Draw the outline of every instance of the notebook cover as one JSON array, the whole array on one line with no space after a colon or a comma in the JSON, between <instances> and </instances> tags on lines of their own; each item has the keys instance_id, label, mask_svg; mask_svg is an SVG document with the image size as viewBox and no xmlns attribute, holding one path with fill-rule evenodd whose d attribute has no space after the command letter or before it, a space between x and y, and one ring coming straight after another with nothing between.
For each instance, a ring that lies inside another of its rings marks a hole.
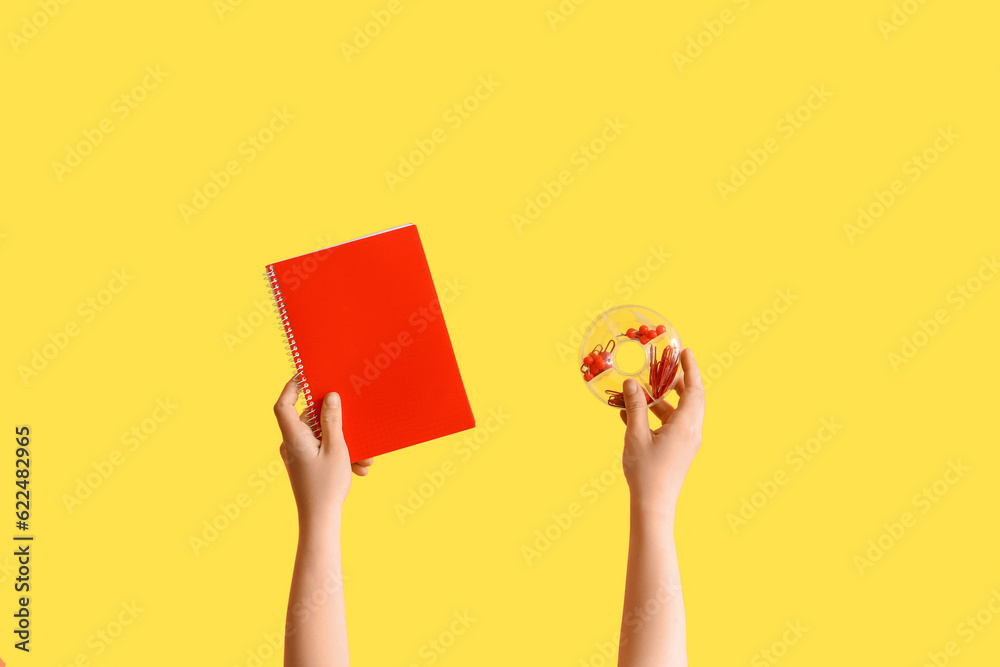
<instances>
[{"instance_id":1,"label":"notebook cover","mask_svg":"<svg viewBox=\"0 0 1000 667\"><path fill-rule=\"evenodd\" d=\"M323 397L332 390L340 393L343 409L343 431L353 462L475 427L475 423L416 226L410 224L267 265L267 274L292 354L311 395L312 426L317 438L321 437L320 413Z\"/></svg>"}]
</instances>

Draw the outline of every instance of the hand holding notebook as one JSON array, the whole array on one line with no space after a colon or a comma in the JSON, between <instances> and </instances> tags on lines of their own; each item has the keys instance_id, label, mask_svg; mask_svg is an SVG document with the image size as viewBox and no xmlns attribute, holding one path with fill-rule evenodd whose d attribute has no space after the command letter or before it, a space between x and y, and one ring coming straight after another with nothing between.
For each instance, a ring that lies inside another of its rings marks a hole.
<instances>
[{"instance_id":1,"label":"hand holding notebook","mask_svg":"<svg viewBox=\"0 0 1000 667\"><path fill-rule=\"evenodd\" d=\"M476 426L417 229L410 224L267 265L267 277L307 405L307 418L316 438L321 440L320 403L331 390L339 393L344 413L351 416L342 425L351 461L359 461Z\"/></svg>"}]
</instances>

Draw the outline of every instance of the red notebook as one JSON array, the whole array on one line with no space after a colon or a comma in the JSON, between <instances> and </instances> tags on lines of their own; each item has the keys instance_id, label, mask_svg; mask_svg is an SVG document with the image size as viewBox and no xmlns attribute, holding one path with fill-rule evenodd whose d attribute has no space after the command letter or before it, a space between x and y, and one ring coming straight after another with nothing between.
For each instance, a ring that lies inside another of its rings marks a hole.
<instances>
[{"instance_id":1,"label":"red notebook","mask_svg":"<svg viewBox=\"0 0 1000 667\"><path fill-rule=\"evenodd\" d=\"M344 436L353 462L475 427L475 423L416 226L409 224L267 265L267 275L273 297L303 389L311 426L317 438L322 437L319 417L324 396L331 391L338 392L342 400Z\"/></svg>"}]
</instances>

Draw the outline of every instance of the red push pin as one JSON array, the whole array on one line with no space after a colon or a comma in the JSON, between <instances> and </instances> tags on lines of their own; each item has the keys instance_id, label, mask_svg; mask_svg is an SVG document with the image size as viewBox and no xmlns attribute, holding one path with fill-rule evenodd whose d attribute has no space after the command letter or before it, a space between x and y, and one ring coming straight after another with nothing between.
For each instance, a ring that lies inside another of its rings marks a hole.
<instances>
[{"instance_id":1,"label":"red push pin","mask_svg":"<svg viewBox=\"0 0 1000 667\"><path fill-rule=\"evenodd\" d=\"M601 373L611 368L611 352L615 346L615 342L612 338L608 343L606 348L599 344L595 346L591 353L585 356L580 369L586 382L590 382L595 377Z\"/></svg>"}]
</instances>

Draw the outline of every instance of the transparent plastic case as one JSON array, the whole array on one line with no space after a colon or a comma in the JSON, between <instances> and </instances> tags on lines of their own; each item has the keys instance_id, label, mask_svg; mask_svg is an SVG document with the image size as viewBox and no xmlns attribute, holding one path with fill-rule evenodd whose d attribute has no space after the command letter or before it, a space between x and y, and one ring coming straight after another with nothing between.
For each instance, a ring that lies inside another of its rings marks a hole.
<instances>
[{"instance_id":1,"label":"transparent plastic case","mask_svg":"<svg viewBox=\"0 0 1000 667\"><path fill-rule=\"evenodd\" d=\"M580 350L580 373L592 393L601 401L615 408L624 408L622 391L624 379L634 378L645 391L647 404L652 404L663 399L676 383L679 370L679 355L682 348L678 333L667 319L651 309L636 305L627 305L610 309L596 318L585 335Z\"/></svg>"}]
</instances>

